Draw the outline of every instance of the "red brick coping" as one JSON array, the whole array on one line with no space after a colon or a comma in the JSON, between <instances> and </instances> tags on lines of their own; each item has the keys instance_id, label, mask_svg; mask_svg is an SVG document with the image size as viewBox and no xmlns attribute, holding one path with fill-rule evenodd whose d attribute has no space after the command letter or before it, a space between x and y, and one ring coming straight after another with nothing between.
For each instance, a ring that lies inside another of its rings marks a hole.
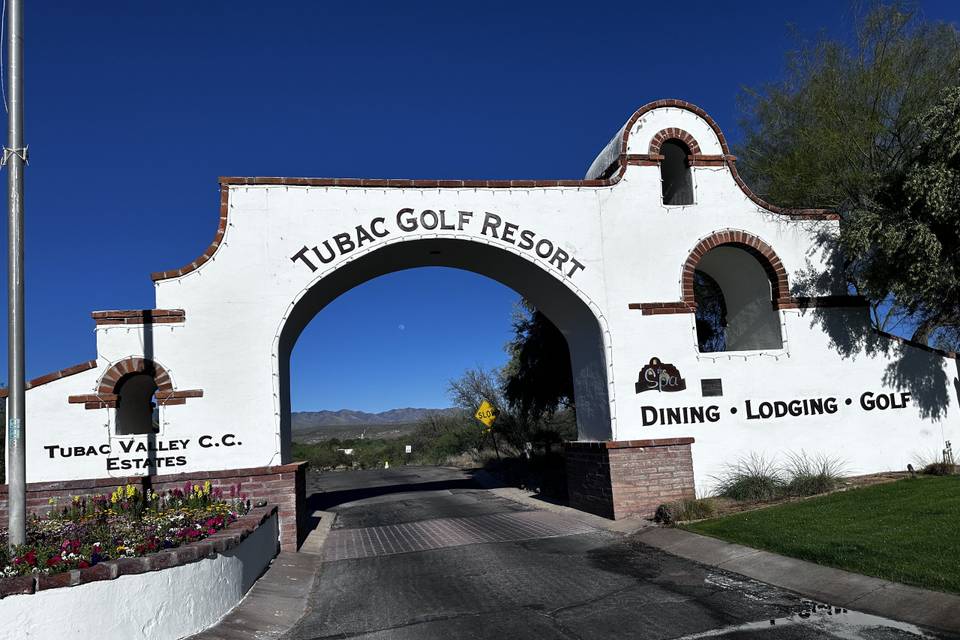
<instances>
[{"instance_id":1,"label":"red brick coping","mask_svg":"<svg viewBox=\"0 0 960 640\"><path fill-rule=\"evenodd\" d=\"M97 364L97 360L89 360L89 361L53 372L30 380L26 382L25 388L29 389L57 380L96 368ZM0 392L0 398L7 398L9 393L9 388L3 388Z\"/></svg>"},{"instance_id":2,"label":"red brick coping","mask_svg":"<svg viewBox=\"0 0 960 640\"><path fill-rule=\"evenodd\" d=\"M270 518L279 512L277 506L270 505L256 508L225 528L201 540L144 556L103 561L91 567L58 573L0 578L0 599L11 595L28 594L56 588L77 586L91 582L116 579L122 575L140 574L188 564L213 557L237 546Z\"/></svg>"},{"instance_id":3,"label":"red brick coping","mask_svg":"<svg viewBox=\"0 0 960 640\"><path fill-rule=\"evenodd\" d=\"M639 310L645 315L653 315L694 313L696 309L696 300L694 292L694 274L699 263L706 254L719 247L734 247L745 251L754 257L764 270L771 285L773 310L788 309L804 309L818 307L862 307L868 304L863 297L835 295L813 297L791 296L787 272L773 248L757 236L745 231L734 229L725 229L711 234L701 239L688 255L681 272L681 285L682 293L680 301L662 302L630 303L628 308Z\"/></svg>"},{"instance_id":4,"label":"red brick coping","mask_svg":"<svg viewBox=\"0 0 960 640\"><path fill-rule=\"evenodd\" d=\"M723 154L707 156L694 152L687 158L692 166L727 166L735 182L748 198L763 209L796 220L839 220L839 214L825 209L794 209L779 207L763 200L753 193L738 174L734 157L719 126L703 109L687 101L672 99L664 99L648 103L634 112L623 128L618 156L604 172L602 179L558 180L463 180L340 178L271 177L220 177L220 208L219 223L213 240L203 253L190 263L179 268L152 273L151 278L155 281L179 277L195 270L212 258L223 241L228 221L228 194L230 186L297 186L442 189L447 188L531 188L564 187L587 188L609 187L618 183L629 165L656 165L660 157L655 154L627 154L629 135L634 123L645 114L657 108L676 108L692 112L704 120L712 129L720 142ZM660 131L661 142L666 139Z\"/></svg>"},{"instance_id":5,"label":"red brick coping","mask_svg":"<svg viewBox=\"0 0 960 640\"><path fill-rule=\"evenodd\" d=\"M72 404L84 404L86 409L116 408L118 400L118 391L121 381L131 374L142 373L152 376L157 387L156 398L161 405L174 405L185 404L187 399L203 397L203 389L175 390L170 374L160 364L148 358L136 357L128 357L113 364L101 377L96 394L69 395L67 401Z\"/></svg>"},{"instance_id":6,"label":"red brick coping","mask_svg":"<svg viewBox=\"0 0 960 640\"><path fill-rule=\"evenodd\" d=\"M48 503L51 498L59 499L63 504L73 496L90 496L107 493L131 483L144 491L148 488L158 492L182 487L187 481L197 485L209 480L213 488L220 488L227 492L230 486L241 482L241 490L253 504L261 501L278 506L281 548L285 551L296 551L305 532L306 515L305 476L307 462L295 462L285 465L214 471L202 471L171 474L27 483L27 511L41 515L48 513L53 507ZM0 521L7 519L8 485L0 485Z\"/></svg>"},{"instance_id":7,"label":"red brick coping","mask_svg":"<svg viewBox=\"0 0 960 640\"><path fill-rule=\"evenodd\" d=\"M185 311L181 309L142 309L140 310L113 310L95 311L90 314L97 326L106 325L135 325L169 323L185 323Z\"/></svg>"}]
</instances>

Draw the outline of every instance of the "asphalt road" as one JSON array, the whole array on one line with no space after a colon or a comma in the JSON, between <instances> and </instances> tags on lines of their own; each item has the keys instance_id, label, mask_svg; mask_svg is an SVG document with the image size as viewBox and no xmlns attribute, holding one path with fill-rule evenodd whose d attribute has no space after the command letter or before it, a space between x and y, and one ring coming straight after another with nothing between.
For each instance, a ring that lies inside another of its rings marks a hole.
<instances>
[{"instance_id":1,"label":"asphalt road","mask_svg":"<svg viewBox=\"0 0 960 640\"><path fill-rule=\"evenodd\" d=\"M314 475L310 506L339 514L325 544L321 575L311 596L309 613L286 636L291 640L330 638L383 639L538 639L703 638L856 639L947 638L901 623L812 603L776 587L684 560L603 530L597 530L568 515L534 509L483 491L460 472L436 468L404 467L399 469Z\"/></svg>"}]
</instances>

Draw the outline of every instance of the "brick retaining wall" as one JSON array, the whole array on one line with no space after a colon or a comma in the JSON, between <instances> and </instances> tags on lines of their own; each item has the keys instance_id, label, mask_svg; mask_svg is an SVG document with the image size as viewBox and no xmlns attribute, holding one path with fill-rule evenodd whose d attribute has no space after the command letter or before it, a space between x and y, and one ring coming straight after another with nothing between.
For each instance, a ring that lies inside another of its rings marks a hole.
<instances>
[{"instance_id":1,"label":"brick retaining wall","mask_svg":"<svg viewBox=\"0 0 960 640\"><path fill-rule=\"evenodd\" d=\"M159 492L183 486L187 481L197 485L209 480L214 488L220 487L228 496L231 485L241 484L241 490L254 505L261 500L278 507L279 515L281 551L296 551L306 532L305 479L306 462L296 462L285 465L217 471L201 471L190 473L27 483L27 513L46 514L54 507L50 502L51 497L63 505L73 496L89 496L110 493L120 486L132 484ZM7 520L8 485L0 485L0 523Z\"/></svg>"},{"instance_id":2,"label":"brick retaining wall","mask_svg":"<svg viewBox=\"0 0 960 640\"><path fill-rule=\"evenodd\" d=\"M669 439L601 442L569 442L565 444L567 478L570 506L611 519L617 519L634 515L652 516L659 504L695 496L691 448L694 438L673 438Z\"/></svg>"}]
</instances>

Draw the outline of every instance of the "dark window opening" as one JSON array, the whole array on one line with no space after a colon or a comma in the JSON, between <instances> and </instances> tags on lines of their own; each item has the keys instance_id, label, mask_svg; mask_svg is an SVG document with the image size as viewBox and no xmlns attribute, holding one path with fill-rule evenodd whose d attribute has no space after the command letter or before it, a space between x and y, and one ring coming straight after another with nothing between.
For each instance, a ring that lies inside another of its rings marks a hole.
<instances>
[{"instance_id":1,"label":"dark window opening","mask_svg":"<svg viewBox=\"0 0 960 640\"><path fill-rule=\"evenodd\" d=\"M116 431L117 435L131 435L156 433L159 429L159 418L155 395L158 387L152 375L144 373L134 373L121 380L117 388Z\"/></svg>"},{"instance_id":2,"label":"dark window opening","mask_svg":"<svg viewBox=\"0 0 960 640\"><path fill-rule=\"evenodd\" d=\"M696 304L695 316L698 345L700 352L721 352L726 350L726 340L727 312L723 292L719 284L712 277L697 269L694 273L694 293Z\"/></svg>"},{"instance_id":3,"label":"dark window opening","mask_svg":"<svg viewBox=\"0 0 960 640\"><path fill-rule=\"evenodd\" d=\"M661 146L660 152L663 157L661 164L661 172L663 203L667 205L688 205L694 203L694 198L691 171L688 162L689 149L681 142L677 140L667 140Z\"/></svg>"},{"instance_id":4,"label":"dark window opening","mask_svg":"<svg viewBox=\"0 0 960 640\"><path fill-rule=\"evenodd\" d=\"M698 345L701 352L766 350L783 348L780 313L773 304L772 285L767 272L754 254L735 246L720 246L709 251L700 259L694 272L694 291Z\"/></svg>"}]
</instances>

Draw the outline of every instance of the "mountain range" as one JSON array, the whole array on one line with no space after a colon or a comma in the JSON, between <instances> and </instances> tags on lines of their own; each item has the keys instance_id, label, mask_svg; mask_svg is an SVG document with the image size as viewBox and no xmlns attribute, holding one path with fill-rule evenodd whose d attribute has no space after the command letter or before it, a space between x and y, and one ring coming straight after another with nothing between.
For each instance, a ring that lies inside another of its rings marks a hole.
<instances>
[{"instance_id":1,"label":"mountain range","mask_svg":"<svg viewBox=\"0 0 960 640\"><path fill-rule=\"evenodd\" d=\"M334 411L325 410L309 412L292 412L292 430L300 431L324 427L359 426L372 425L407 424L418 422L432 415L453 415L461 410L455 408L435 409L409 407L393 409L377 413L345 409Z\"/></svg>"}]
</instances>

